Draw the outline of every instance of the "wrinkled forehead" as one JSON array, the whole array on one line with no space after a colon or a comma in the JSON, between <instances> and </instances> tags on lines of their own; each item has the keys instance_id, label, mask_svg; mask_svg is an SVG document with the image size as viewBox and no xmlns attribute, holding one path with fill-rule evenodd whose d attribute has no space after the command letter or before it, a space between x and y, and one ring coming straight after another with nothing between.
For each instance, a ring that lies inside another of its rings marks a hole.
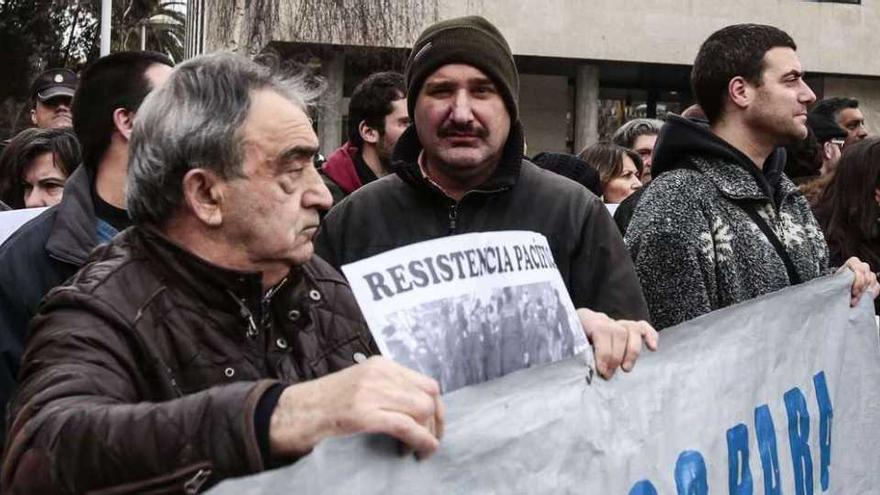
<instances>
[{"instance_id":1,"label":"wrinkled forehead","mask_svg":"<svg viewBox=\"0 0 880 495\"><path fill-rule=\"evenodd\" d=\"M301 106L284 95L272 89L260 89L251 92L249 110L241 128L241 132L245 143L258 144L267 153L279 153L288 148L295 147L302 150L313 149L317 151L318 145L318 139L312 127L311 120Z\"/></svg>"}]
</instances>

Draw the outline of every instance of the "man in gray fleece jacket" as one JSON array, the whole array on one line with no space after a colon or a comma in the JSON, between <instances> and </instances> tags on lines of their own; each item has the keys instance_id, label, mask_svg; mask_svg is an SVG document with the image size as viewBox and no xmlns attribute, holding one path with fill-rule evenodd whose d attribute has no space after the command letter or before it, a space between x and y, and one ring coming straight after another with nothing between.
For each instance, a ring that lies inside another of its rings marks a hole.
<instances>
[{"instance_id":1,"label":"man in gray fleece jacket","mask_svg":"<svg viewBox=\"0 0 880 495\"><path fill-rule=\"evenodd\" d=\"M773 26L744 24L725 27L711 35L702 45L693 66L691 81L694 93L709 121L709 128L676 116L666 122L659 137L653 165L655 179L644 192L625 236L656 328L664 328L726 306L817 277L829 271L827 245L806 200L784 173L785 153L780 146L805 137L807 108L816 98L805 82L793 39ZM845 263L856 274L852 289L853 304L869 289L876 298L878 281L866 264L853 257Z\"/></svg>"}]
</instances>

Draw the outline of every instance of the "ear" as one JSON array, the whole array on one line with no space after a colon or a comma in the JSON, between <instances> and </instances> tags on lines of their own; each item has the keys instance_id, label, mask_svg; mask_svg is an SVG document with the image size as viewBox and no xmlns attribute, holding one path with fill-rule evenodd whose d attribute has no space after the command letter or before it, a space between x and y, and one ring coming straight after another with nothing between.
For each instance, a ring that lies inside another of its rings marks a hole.
<instances>
[{"instance_id":1,"label":"ear","mask_svg":"<svg viewBox=\"0 0 880 495\"><path fill-rule=\"evenodd\" d=\"M728 97L733 105L741 109L747 108L752 102L754 98L754 89L752 85L741 76L736 76L729 81L728 86Z\"/></svg>"},{"instance_id":2,"label":"ear","mask_svg":"<svg viewBox=\"0 0 880 495\"><path fill-rule=\"evenodd\" d=\"M123 108L118 108L114 110L112 117L115 129L118 132L128 141L130 138L134 122L134 112Z\"/></svg>"},{"instance_id":3,"label":"ear","mask_svg":"<svg viewBox=\"0 0 880 495\"><path fill-rule=\"evenodd\" d=\"M822 146L822 155L824 160L831 160L832 158L832 152L830 147L833 146L837 147L830 141L826 141Z\"/></svg>"},{"instance_id":4,"label":"ear","mask_svg":"<svg viewBox=\"0 0 880 495\"><path fill-rule=\"evenodd\" d=\"M183 197L185 205L192 213L196 217L208 226L217 227L221 225L223 220L222 208L225 188L227 183L213 172L202 168L196 168L187 172L182 180Z\"/></svg>"},{"instance_id":5,"label":"ear","mask_svg":"<svg viewBox=\"0 0 880 495\"><path fill-rule=\"evenodd\" d=\"M367 125L366 121L361 121L359 125L359 133L364 142L372 144L378 143L380 135L377 130Z\"/></svg>"},{"instance_id":6,"label":"ear","mask_svg":"<svg viewBox=\"0 0 880 495\"><path fill-rule=\"evenodd\" d=\"M38 124L36 116L36 110L35 108L30 110L30 117L31 121L34 126L37 126Z\"/></svg>"}]
</instances>

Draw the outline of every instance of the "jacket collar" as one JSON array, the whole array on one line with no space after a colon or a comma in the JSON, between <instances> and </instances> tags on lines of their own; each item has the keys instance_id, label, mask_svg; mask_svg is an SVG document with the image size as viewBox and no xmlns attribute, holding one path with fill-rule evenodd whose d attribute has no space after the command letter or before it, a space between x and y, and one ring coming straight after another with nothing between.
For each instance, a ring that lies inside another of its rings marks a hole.
<instances>
[{"instance_id":1,"label":"jacket collar","mask_svg":"<svg viewBox=\"0 0 880 495\"><path fill-rule=\"evenodd\" d=\"M46 248L51 256L65 262L77 265L85 264L91 250L97 246L96 221L94 206L91 198L92 182L92 177L84 165L80 165L71 175L65 185L64 192L61 202L56 206L57 210L55 222L46 244Z\"/></svg>"},{"instance_id":2,"label":"jacket collar","mask_svg":"<svg viewBox=\"0 0 880 495\"><path fill-rule=\"evenodd\" d=\"M183 287L203 301L211 309L226 308L239 313L239 306L232 298L245 305L258 323L262 320L264 294L262 288L262 272L243 271L226 268L210 262L196 255L162 234L158 229L150 226L136 226L125 231L131 235L137 235L141 240L141 244L153 261L158 263L159 269L174 281L175 285ZM284 292L288 294L292 285L296 286L295 294L306 294L309 288L316 288L317 284L309 272L301 266L293 267L284 282L280 283L278 287L284 286Z\"/></svg>"},{"instance_id":3,"label":"jacket collar","mask_svg":"<svg viewBox=\"0 0 880 495\"><path fill-rule=\"evenodd\" d=\"M698 170L707 176L724 196L736 200L748 199L755 200L771 200L775 201L794 191L797 187L781 173L784 166L786 154L784 148L777 148L766 160L762 170L756 167L742 164L728 160L699 156L690 156L690 163Z\"/></svg>"},{"instance_id":4,"label":"jacket collar","mask_svg":"<svg viewBox=\"0 0 880 495\"><path fill-rule=\"evenodd\" d=\"M393 153L392 160L392 171L398 175L404 182L421 191L450 200L447 196L429 180L423 176L418 160L422 150L422 146L418 139L416 128L414 124L409 126L399 139ZM473 190L481 192L493 192L512 188L518 180L523 158L524 139L521 125L518 120L513 123L498 166L493 174L481 185Z\"/></svg>"},{"instance_id":5,"label":"jacket collar","mask_svg":"<svg viewBox=\"0 0 880 495\"><path fill-rule=\"evenodd\" d=\"M667 171L683 167L694 168L705 174L712 181L722 194L732 199L747 199L777 201L794 190L795 186L782 174L787 157L784 148L776 148L768 157L760 169L743 153L710 131L706 125L676 116L670 116L662 128L655 149L654 165L652 169L655 179Z\"/></svg>"}]
</instances>

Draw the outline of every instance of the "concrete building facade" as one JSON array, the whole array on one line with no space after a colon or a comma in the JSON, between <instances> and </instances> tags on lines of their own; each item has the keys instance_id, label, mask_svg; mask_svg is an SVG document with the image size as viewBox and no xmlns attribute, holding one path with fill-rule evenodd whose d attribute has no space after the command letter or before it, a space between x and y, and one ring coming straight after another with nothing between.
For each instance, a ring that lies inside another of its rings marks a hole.
<instances>
[{"instance_id":1,"label":"concrete building facade","mask_svg":"<svg viewBox=\"0 0 880 495\"><path fill-rule=\"evenodd\" d=\"M667 112L679 112L693 102L689 84L690 66L702 41L714 31L728 24L747 22L771 24L786 30L795 39L808 82L819 97L848 96L859 99L872 135L880 132L880 0L742 0L736 3L725 0L358 0L190 0L187 47L190 55L218 50L229 50L249 55L275 51L281 59L307 65L324 76L329 84L325 105L317 119L323 151L332 150L343 141L348 95L363 77L378 70L403 70L409 48L423 28L439 20L469 14L483 15L507 36L521 73L520 106L530 155L543 151L575 152L607 135L632 116L662 116Z\"/></svg>"}]
</instances>

